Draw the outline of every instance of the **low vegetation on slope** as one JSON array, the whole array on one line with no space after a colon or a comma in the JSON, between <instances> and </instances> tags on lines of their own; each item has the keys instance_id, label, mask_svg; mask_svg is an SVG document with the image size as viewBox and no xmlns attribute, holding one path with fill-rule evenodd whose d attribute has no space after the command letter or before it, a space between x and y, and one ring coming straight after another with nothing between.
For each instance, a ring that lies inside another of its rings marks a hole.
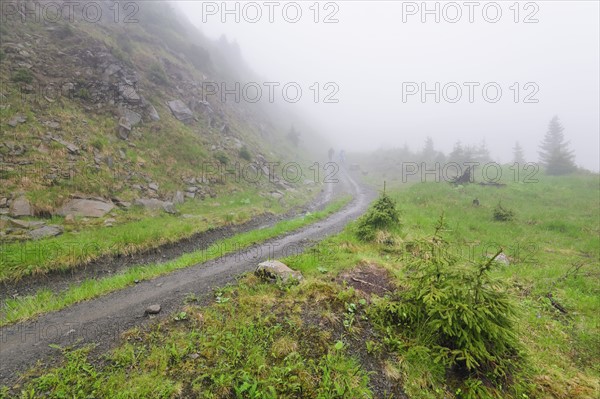
<instances>
[{"instance_id":1,"label":"low vegetation on slope","mask_svg":"<svg viewBox=\"0 0 600 399\"><path fill-rule=\"evenodd\" d=\"M299 284L266 283L253 275L242 276L237 284L216 290L208 305L192 294L181 310L151 327L124 332L121 346L99 357L91 348L63 348L64 364L52 369L37 368L24 375L21 385L3 391L27 398L42 395L47 397L252 398L562 398L596 398L600 385L599 320L598 227L598 176L572 177L542 177L538 184L509 183L506 187L459 186L431 182L392 192L365 216L337 236L320 243L307 253L282 260L306 276ZM380 226L368 237L358 237L366 221L379 211L399 218L401 225ZM493 214L500 198L504 208L515 211L512 220L497 221ZM473 206L472 198L478 198L479 206Z\"/></svg>"},{"instance_id":2,"label":"low vegetation on slope","mask_svg":"<svg viewBox=\"0 0 600 399\"><path fill-rule=\"evenodd\" d=\"M249 74L232 43L208 40L164 2L143 2L136 6L135 24L112 18L113 11L104 8L102 20L92 23L82 18L81 4L76 4L75 21L47 21L13 15L2 16L0 53L0 283L61 268L69 268L106 255L125 255L191 236L210 227L245 221L262 212L281 212L311 199L319 190L312 173L305 169L302 177L284 178L283 165L307 157L307 147L296 146L285 137L290 126L280 112L269 114L258 104L222 100L219 91L222 83L238 81ZM87 201L85 209L75 207L72 202ZM208 85L218 91L209 97L206 92ZM299 167L306 168L315 163L306 161ZM33 1L22 5L34 7Z\"/></svg>"}]
</instances>

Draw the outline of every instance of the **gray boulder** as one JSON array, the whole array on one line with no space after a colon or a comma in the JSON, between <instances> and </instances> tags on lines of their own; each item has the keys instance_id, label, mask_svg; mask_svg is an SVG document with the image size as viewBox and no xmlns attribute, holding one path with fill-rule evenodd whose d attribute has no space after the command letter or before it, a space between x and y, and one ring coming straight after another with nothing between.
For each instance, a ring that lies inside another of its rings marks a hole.
<instances>
[{"instance_id":1,"label":"gray boulder","mask_svg":"<svg viewBox=\"0 0 600 399\"><path fill-rule=\"evenodd\" d=\"M271 260L260 263L255 271L256 275L264 279L273 280L281 279L284 283L288 282L292 278L299 281L302 280L303 277L301 273L293 270L283 263L279 261L274 260Z\"/></svg>"},{"instance_id":2,"label":"gray boulder","mask_svg":"<svg viewBox=\"0 0 600 399\"><path fill-rule=\"evenodd\" d=\"M61 235L63 231L62 227L54 225L50 225L48 226L44 226L31 231L28 233L31 238L35 240Z\"/></svg>"},{"instance_id":3,"label":"gray boulder","mask_svg":"<svg viewBox=\"0 0 600 399\"><path fill-rule=\"evenodd\" d=\"M185 199L184 195L181 191L177 191L174 195L172 201L175 205L184 203Z\"/></svg>"},{"instance_id":4,"label":"gray boulder","mask_svg":"<svg viewBox=\"0 0 600 399\"><path fill-rule=\"evenodd\" d=\"M173 100L166 103L175 117L182 122L187 123L193 120L194 116L191 110L180 100Z\"/></svg>"},{"instance_id":5,"label":"gray boulder","mask_svg":"<svg viewBox=\"0 0 600 399\"><path fill-rule=\"evenodd\" d=\"M33 216L33 210L31 205L29 201L23 196L19 196L14 200L12 202L10 208L9 214L14 217L27 216Z\"/></svg>"},{"instance_id":6,"label":"gray boulder","mask_svg":"<svg viewBox=\"0 0 600 399\"><path fill-rule=\"evenodd\" d=\"M148 306L145 311L146 316L147 315L151 315L160 313L161 309L161 306L158 304L155 304Z\"/></svg>"},{"instance_id":7,"label":"gray boulder","mask_svg":"<svg viewBox=\"0 0 600 399\"><path fill-rule=\"evenodd\" d=\"M133 104L137 104L141 102L141 98L137 92L135 90L134 86L127 84L122 84L120 85L119 86L119 92L122 98L129 103Z\"/></svg>"},{"instance_id":8,"label":"gray boulder","mask_svg":"<svg viewBox=\"0 0 600 399\"><path fill-rule=\"evenodd\" d=\"M162 201L157 199L151 198L142 198L134 200L134 205L141 206L148 209L153 210L162 210L168 213L174 214L176 211L174 207L172 202Z\"/></svg>"},{"instance_id":9,"label":"gray boulder","mask_svg":"<svg viewBox=\"0 0 600 399\"><path fill-rule=\"evenodd\" d=\"M156 109L152 104L148 104L147 111L147 113L149 117L152 121L159 121L160 119L160 117Z\"/></svg>"},{"instance_id":10,"label":"gray boulder","mask_svg":"<svg viewBox=\"0 0 600 399\"><path fill-rule=\"evenodd\" d=\"M129 109L125 108L121 108L119 112L120 112L121 118L119 122L120 125L128 130L130 130L141 122L142 118L140 114Z\"/></svg>"},{"instance_id":11,"label":"gray boulder","mask_svg":"<svg viewBox=\"0 0 600 399\"><path fill-rule=\"evenodd\" d=\"M16 115L11 119L10 119L8 123L11 127L15 127L20 123L25 123L27 118L22 115Z\"/></svg>"},{"instance_id":12,"label":"gray boulder","mask_svg":"<svg viewBox=\"0 0 600 399\"><path fill-rule=\"evenodd\" d=\"M73 199L63 206L56 214L63 216L69 215L85 217L102 217L112 210L114 207L113 203L90 199Z\"/></svg>"}]
</instances>

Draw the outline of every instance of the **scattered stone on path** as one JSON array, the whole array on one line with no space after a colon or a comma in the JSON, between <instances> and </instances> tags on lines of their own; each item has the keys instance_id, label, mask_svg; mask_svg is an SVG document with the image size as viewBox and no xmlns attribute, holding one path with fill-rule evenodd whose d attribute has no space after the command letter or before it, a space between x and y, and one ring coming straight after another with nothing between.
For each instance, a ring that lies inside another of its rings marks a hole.
<instances>
[{"instance_id":1,"label":"scattered stone on path","mask_svg":"<svg viewBox=\"0 0 600 399\"><path fill-rule=\"evenodd\" d=\"M281 279L285 284L292 278L299 281L303 278L302 274L300 272L292 270L288 266L281 262L276 260L271 260L260 263L257 267L255 274L263 279L274 280Z\"/></svg>"},{"instance_id":2,"label":"scattered stone on path","mask_svg":"<svg viewBox=\"0 0 600 399\"><path fill-rule=\"evenodd\" d=\"M145 314L148 315L158 314L161 310L161 306L158 304L154 304L149 306L148 306L145 311Z\"/></svg>"}]
</instances>

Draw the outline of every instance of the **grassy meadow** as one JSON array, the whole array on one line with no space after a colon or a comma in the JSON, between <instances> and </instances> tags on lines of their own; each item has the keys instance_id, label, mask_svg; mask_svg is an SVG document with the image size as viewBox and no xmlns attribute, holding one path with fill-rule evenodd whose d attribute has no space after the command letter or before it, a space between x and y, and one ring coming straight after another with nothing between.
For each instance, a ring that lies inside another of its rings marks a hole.
<instances>
[{"instance_id":1,"label":"grassy meadow","mask_svg":"<svg viewBox=\"0 0 600 399\"><path fill-rule=\"evenodd\" d=\"M486 187L474 184L456 187L446 183L418 183L387 191L397 208L399 221L376 227L368 240L358 238L367 221L381 221L385 210L377 209L303 254L282 260L291 267L301 271L305 278L297 284L265 283L251 273L240 278L237 284L215 290L212 303L203 307L193 295L168 320L124 333L119 346L99 359L88 356L90 348L57 348L65 357L62 365L48 370L40 366L26 373L17 387L5 387L1 394L20 397L211 398L576 398L597 399L600 388L600 318L597 311L600 305L599 182L597 175L556 177L540 176L538 183L508 182L506 187ZM505 221L494 220L497 204L514 214Z\"/></svg>"}]
</instances>

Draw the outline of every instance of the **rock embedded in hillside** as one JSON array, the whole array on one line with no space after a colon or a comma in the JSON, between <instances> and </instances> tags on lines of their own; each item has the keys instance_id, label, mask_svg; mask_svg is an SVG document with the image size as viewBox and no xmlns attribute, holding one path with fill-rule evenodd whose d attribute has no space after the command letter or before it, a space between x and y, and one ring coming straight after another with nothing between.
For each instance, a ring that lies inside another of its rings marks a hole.
<instances>
[{"instance_id":1,"label":"rock embedded in hillside","mask_svg":"<svg viewBox=\"0 0 600 399\"><path fill-rule=\"evenodd\" d=\"M141 98L137 92L136 92L134 87L133 85L125 84L120 84L118 89L121 96L126 102L133 104L137 104L141 102Z\"/></svg>"},{"instance_id":2,"label":"rock embedded in hillside","mask_svg":"<svg viewBox=\"0 0 600 399\"><path fill-rule=\"evenodd\" d=\"M46 126L46 127L57 130L58 129L60 129L60 125L58 122L54 121L46 121L42 123Z\"/></svg>"},{"instance_id":3,"label":"rock embedded in hillside","mask_svg":"<svg viewBox=\"0 0 600 399\"><path fill-rule=\"evenodd\" d=\"M160 186L156 183L153 182L148 185L148 187L149 189L154 191L158 191L159 187Z\"/></svg>"},{"instance_id":4,"label":"rock embedded in hillside","mask_svg":"<svg viewBox=\"0 0 600 399\"><path fill-rule=\"evenodd\" d=\"M173 197L172 201L175 205L184 203L185 199L183 192L177 190Z\"/></svg>"},{"instance_id":5,"label":"rock embedded in hillside","mask_svg":"<svg viewBox=\"0 0 600 399\"><path fill-rule=\"evenodd\" d=\"M155 304L148 306L145 311L145 314L148 315L152 315L160 313L161 309L161 306L158 304Z\"/></svg>"},{"instance_id":6,"label":"rock embedded in hillside","mask_svg":"<svg viewBox=\"0 0 600 399\"><path fill-rule=\"evenodd\" d=\"M13 200L10 206L10 210L9 214L14 217L29 216L33 216L33 210L31 204L24 196L20 196Z\"/></svg>"},{"instance_id":7,"label":"rock embedded in hillside","mask_svg":"<svg viewBox=\"0 0 600 399\"><path fill-rule=\"evenodd\" d=\"M25 229L29 229L37 227L40 227L44 225L44 222L40 221L25 221L23 220L13 219L12 218L8 220L11 225L18 228Z\"/></svg>"},{"instance_id":8,"label":"rock embedded in hillside","mask_svg":"<svg viewBox=\"0 0 600 399\"><path fill-rule=\"evenodd\" d=\"M94 199L72 199L57 212L58 215L65 216L69 215L84 217L102 217L112 210L115 206L111 203Z\"/></svg>"},{"instance_id":9,"label":"rock embedded in hillside","mask_svg":"<svg viewBox=\"0 0 600 399\"><path fill-rule=\"evenodd\" d=\"M147 113L150 119L155 122L160 120L160 117L156 109L152 104L148 104L147 111Z\"/></svg>"},{"instance_id":10,"label":"rock embedded in hillside","mask_svg":"<svg viewBox=\"0 0 600 399\"><path fill-rule=\"evenodd\" d=\"M260 263L255 271L256 275L264 279L272 280L276 280L280 279L286 284L290 279L294 279L299 281L303 279L302 273L292 270L288 266L281 262L276 260L270 260Z\"/></svg>"},{"instance_id":11,"label":"rock embedded in hillside","mask_svg":"<svg viewBox=\"0 0 600 399\"><path fill-rule=\"evenodd\" d=\"M151 210L159 210L161 209L166 212L172 214L176 213L173 203L152 198L141 198L134 201L134 205L138 205Z\"/></svg>"},{"instance_id":12,"label":"rock embedded in hillside","mask_svg":"<svg viewBox=\"0 0 600 399\"><path fill-rule=\"evenodd\" d=\"M28 233L31 238L35 240L51 237L57 236L62 234L63 230L61 226L53 225L44 226L31 231Z\"/></svg>"},{"instance_id":13,"label":"rock embedded in hillside","mask_svg":"<svg viewBox=\"0 0 600 399\"><path fill-rule=\"evenodd\" d=\"M121 117L119 124L128 130L130 130L137 125L142 121L142 116L138 113L127 108L120 108L119 113Z\"/></svg>"},{"instance_id":14,"label":"rock embedded in hillside","mask_svg":"<svg viewBox=\"0 0 600 399\"><path fill-rule=\"evenodd\" d=\"M180 121L187 123L191 122L194 118L192 111L180 100L173 100L166 103L175 117Z\"/></svg>"},{"instance_id":15,"label":"rock embedded in hillside","mask_svg":"<svg viewBox=\"0 0 600 399\"><path fill-rule=\"evenodd\" d=\"M11 127L15 127L20 123L25 123L27 118L22 115L16 115L8 121L8 123Z\"/></svg>"},{"instance_id":16,"label":"rock embedded in hillside","mask_svg":"<svg viewBox=\"0 0 600 399\"><path fill-rule=\"evenodd\" d=\"M3 208L8 206L8 198L2 197L4 198L0 198L0 208Z\"/></svg>"},{"instance_id":17,"label":"rock embedded in hillside","mask_svg":"<svg viewBox=\"0 0 600 399\"><path fill-rule=\"evenodd\" d=\"M66 141L60 138L54 137L52 137L52 140L61 144L66 147L69 153L75 155L79 154L79 148L74 144Z\"/></svg>"}]
</instances>

